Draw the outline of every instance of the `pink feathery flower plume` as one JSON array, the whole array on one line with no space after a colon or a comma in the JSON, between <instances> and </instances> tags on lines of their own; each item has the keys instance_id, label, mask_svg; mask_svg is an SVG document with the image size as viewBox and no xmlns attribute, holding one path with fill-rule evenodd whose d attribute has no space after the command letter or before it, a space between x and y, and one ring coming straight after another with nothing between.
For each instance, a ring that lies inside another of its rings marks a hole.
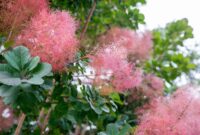
<instances>
[{"instance_id":1,"label":"pink feathery flower plume","mask_svg":"<svg viewBox=\"0 0 200 135\"><path fill-rule=\"evenodd\" d=\"M131 95L132 100L138 100L142 98L143 99L148 99L149 101L155 98L157 98L163 95L164 89L164 81L160 78L152 74L146 74L148 75L144 75L143 78L141 85L133 92L132 97Z\"/></svg>"},{"instance_id":2,"label":"pink feathery flower plume","mask_svg":"<svg viewBox=\"0 0 200 135\"><path fill-rule=\"evenodd\" d=\"M144 76L143 82L141 86L140 87L144 96L150 99L156 98L160 96L162 96L164 88L164 81L160 78L152 74L148 74Z\"/></svg>"},{"instance_id":3,"label":"pink feathery flower plume","mask_svg":"<svg viewBox=\"0 0 200 135\"><path fill-rule=\"evenodd\" d=\"M142 73L141 71L136 69L133 64L128 63L127 59L126 58L127 50L117 44L110 44L99 49L95 55L90 57L91 59L91 61L90 66L94 68L95 70L97 83L100 80L107 80L107 82L111 83L114 88L118 91L121 92L121 91L136 87L137 86L141 83L142 77Z\"/></svg>"},{"instance_id":4,"label":"pink feathery flower plume","mask_svg":"<svg viewBox=\"0 0 200 135\"><path fill-rule=\"evenodd\" d=\"M99 41L101 45L109 44L114 43L120 42L118 43L122 44L120 45L127 49L127 54L130 59L134 61L139 60L144 60L148 58L149 58L151 50L152 50L152 42L151 37L152 39L150 32L143 33L137 33L134 31L129 29L121 28L113 27L115 28L112 28L104 35L99 38Z\"/></svg>"},{"instance_id":5,"label":"pink feathery flower plume","mask_svg":"<svg viewBox=\"0 0 200 135\"><path fill-rule=\"evenodd\" d=\"M132 92L128 99L129 102L141 101L141 106L137 108L135 112L138 116L138 117L142 116L145 112L149 111L149 109L151 109L154 102L156 102L157 99L163 96L164 92L164 81L160 78L152 74L147 74L143 76L143 78L142 83Z\"/></svg>"},{"instance_id":6,"label":"pink feathery flower plume","mask_svg":"<svg viewBox=\"0 0 200 135\"><path fill-rule=\"evenodd\" d=\"M155 105L154 101L154 106L150 109L148 113L144 114L143 116L136 132L136 135L189 135L196 135L200 134L200 89L197 87L192 87L188 86L183 88L179 89L173 94L169 97L162 98L157 101Z\"/></svg>"},{"instance_id":7,"label":"pink feathery flower plume","mask_svg":"<svg viewBox=\"0 0 200 135\"><path fill-rule=\"evenodd\" d=\"M14 123L14 118L13 113L10 107L6 106L3 102L1 98L0 99L0 132L8 129L11 128Z\"/></svg>"},{"instance_id":8,"label":"pink feathery flower plume","mask_svg":"<svg viewBox=\"0 0 200 135\"><path fill-rule=\"evenodd\" d=\"M73 59L76 53L77 49L78 42L75 33L77 27L77 23L76 23L74 18L67 12L61 11L51 11L42 10L37 16L33 17L30 23L27 28L23 30L21 34L18 37L16 41L18 45L22 44L29 48L32 55L35 56L39 56L43 62L47 62L51 64L53 68L54 71L62 71L66 65L68 63Z\"/></svg>"},{"instance_id":9,"label":"pink feathery flower plume","mask_svg":"<svg viewBox=\"0 0 200 135\"><path fill-rule=\"evenodd\" d=\"M48 4L47 0L3 0L0 2L0 6L2 7L0 10L1 11L0 16L0 31L7 32L8 32L12 31L13 35L17 33L26 26L33 16L37 15L41 10L48 10Z\"/></svg>"}]
</instances>

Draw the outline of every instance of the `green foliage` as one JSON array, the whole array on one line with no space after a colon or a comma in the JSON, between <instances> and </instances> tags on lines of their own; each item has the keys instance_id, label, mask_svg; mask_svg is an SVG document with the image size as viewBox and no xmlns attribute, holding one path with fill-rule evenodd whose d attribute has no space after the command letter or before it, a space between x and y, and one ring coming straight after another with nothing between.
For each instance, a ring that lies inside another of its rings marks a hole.
<instances>
[{"instance_id":1,"label":"green foliage","mask_svg":"<svg viewBox=\"0 0 200 135\"><path fill-rule=\"evenodd\" d=\"M108 124L106 128L106 131L105 132L101 132L97 134L100 135L125 135L129 134L131 130L131 126L128 124L121 125L121 126L115 123L114 124L112 123L110 124Z\"/></svg>"},{"instance_id":2,"label":"green foliage","mask_svg":"<svg viewBox=\"0 0 200 135\"><path fill-rule=\"evenodd\" d=\"M144 4L147 2L144 0L96 0L96 6L96 7L88 26L87 33L88 35L94 37L104 32L108 29L113 26L128 27L128 28L137 29L139 24L144 24L144 16L139 10L137 7L138 4ZM85 23L87 17L92 6L95 1L95 0L51 0L51 4L53 8L57 8L64 9L71 11L78 20L80 20L81 29L82 29Z\"/></svg>"},{"instance_id":3,"label":"green foliage","mask_svg":"<svg viewBox=\"0 0 200 135\"><path fill-rule=\"evenodd\" d=\"M160 28L153 30L153 40L154 44L153 48L152 57L148 62L145 67L147 71L148 72L152 72L156 74L162 78L168 83L172 85L174 80L178 77L180 77L183 73L188 74L191 70L195 69L196 65L192 62L192 58L191 55L187 55L183 54L184 53L180 51L181 46L183 49L184 45L184 41L193 37L192 33L193 29L188 25L188 21L187 19L183 19L170 23L169 22L165 28Z\"/></svg>"},{"instance_id":4,"label":"green foliage","mask_svg":"<svg viewBox=\"0 0 200 135\"><path fill-rule=\"evenodd\" d=\"M23 112L27 112L35 108L32 108L39 103L44 100L43 99L42 95L43 91L42 85L45 85L45 81L44 80L46 76L50 75L51 69L51 65L47 63L41 63L39 57L34 57L32 58L29 53L28 49L22 46L17 46L19 47L16 47L10 51L6 52L2 55L5 61L3 61L5 62L0 64L0 96L4 97L4 102L11 105L15 108L20 108Z\"/></svg>"},{"instance_id":5,"label":"green foliage","mask_svg":"<svg viewBox=\"0 0 200 135\"><path fill-rule=\"evenodd\" d=\"M51 64L40 62L40 57L31 57L27 48L19 46L0 55L0 97L3 97L5 103L10 105L16 110L29 114L23 125L22 132L25 135L31 134L36 135L41 134L40 129L37 123L31 125L30 122L38 120L39 111L43 108L45 117L50 110L49 122L47 126L49 129L48 134L59 135L74 133L77 127L84 129L89 128L87 134L110 135L126 135L131 133L133 128L136 128L138 120L134 111L139 107L146 103L148 99L139 99L133 100L132 95L135 91L124 93L112 93L106 96L101 95L101 93L98 89L86 84L79 79L75 80L75 76L84 75L89 61L88 58L82 58L86 55L86 50L83 49L77 53L76 62L68 63L67 70L60 73L51 74ZM52 8L68 10L76 17L80 24L80 30L82 30L90 10L96 1L96 7L91 19L86 33L90 40L96 40L97 36L102 34L112 27L118 26L137 30L139 24L144 24L144 16L137 7L138 4L145 4L146 0L59 0L50 0ZM192 29L185 18L168 24L165 28L160 28L153 30L153 39L154 45L151 59L145 65L145 72L149 73L153 73L164 79L168 83L174 87L174 80L184 74L189 74L190 71L197 67L193 62L194 58L191 52L186 55L180 51L180 47L184 47L184 41L193 37L192 33ZM7 48L13 44L4 37L0 36L0 43ZM10 130L7 134L12 134L14 130Z\"/></svg>"},{"instance_id":6,"label":"green foliage","mask_svg":"<svg viewBox=\"0 0 200 135\"><path fill-rule=\"evenodd\" d=\"M72 74L68 72L61 75L62 74L58 74L54 77L56 77L56 84L52 94L52 97L51 102L56 103L52 106L52 111L49 124L52 130L49 132L55 132L54 128L55 129L61 133L72 131L73 131L74 127L72 126L75 124L80 125L84 123L89 126L91 124L97 126L97 127L101 125L101 116L102 118L106 115L110 115L108 114L113 113L117 110L117 105L108 97L106 97L100 96L98 92L93 88L88 86L82 85L80 89L77 88L77 85L70 83L74 79L73 78Z\"/></svg>"}]
</instances>

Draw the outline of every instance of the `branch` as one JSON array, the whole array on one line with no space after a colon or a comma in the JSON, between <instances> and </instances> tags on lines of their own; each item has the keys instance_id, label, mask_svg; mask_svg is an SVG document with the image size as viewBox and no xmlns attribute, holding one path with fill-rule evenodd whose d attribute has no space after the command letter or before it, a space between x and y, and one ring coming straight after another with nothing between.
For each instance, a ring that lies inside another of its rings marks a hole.
<instances>
[{"instance_id":1,"label":"branch","mask_svg":"<svg viewBox=\"0 0 200 135\"><path fill-rule=\"evenodd\" d=\"M19 135L21 131L22 126L26 116L24 113L22 113L19 119L19 121L16 129L14 135Z\"/></svg>"},{"instance_id":2,"label":"branch","mask_svg":"<svg viewBox=\"0 0 200 135\"><path fill-rule=\"evenodd\" d=\"M190 99L189 102L188 102L180 113L176 121L175 122L175 123L171 128L170 130L173 131L175 126L182 118L189 107L192 101L192 99Z\"/></svg>"},{"instance_id":3,"label":"branch","mask_svg":"<svg viewBox=\"0 0 200 135\"><path fill-rule=\"evenodd\" d=\"M93 14L96 7L96 0L94 0L94 2L91 9L90 10L89 14L85 23L82 31L80 37L80 41L83 39L87 30L89 22Z\"/></svg>"},{"instance_id":4,"label":"branch","mask_svg":"<svg viewBox=\"0 0 200 135\"><path fill-rule=\"evenodd\" d=\"M49 121L49 118L52 110L51 107L48 111L48 112L45 117L44 121L41 127L41 134L45 134L45 130L47 125Z\"/></svg>"}]
</instances>

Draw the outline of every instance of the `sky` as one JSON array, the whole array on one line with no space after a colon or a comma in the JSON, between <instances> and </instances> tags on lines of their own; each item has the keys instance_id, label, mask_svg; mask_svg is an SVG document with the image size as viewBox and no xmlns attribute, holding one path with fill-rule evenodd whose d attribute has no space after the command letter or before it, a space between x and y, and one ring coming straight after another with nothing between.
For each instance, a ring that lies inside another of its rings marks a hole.
<instances>
[{"instance_id":1,"label":"sky","mask_svg":"<svg viewBox=\"0 0 200 135\"><path fill-rule=\"evenodd\" d=\"M141 12L145 15L146 26L144 26L148 29L151 29L156 28L160 26L165 26L166 23L176 20L184 18L186 18L189 20L189 24L194 28L194 39L196 42L200 42L200 0L147 0L147 4L143 6L140 8Z\"/></svg>"},{"instance_id":2,"label":"sky","mask_svg":"<svg viewBox=\"0 0 200 135\"><path fill-rule=\"evenodd\" d=\"M189 40L185 42L185 45L189 47L192 50L199 50L200 53L200 45L196 46L193 45L196 44L200 44L200 0L146 0L147 4L141 7L140 6L140 11L145 15L145 19L146 25L141 27L143 29L147 29L151 30L151 29L159 27L163 27L169 22L171 22L179 19L186 18L189 20L189 26L190 24L193 28L194 39ZM187 82L186 78L187 77L183 76L182 77L177 79L177 81L180 86L186 84ZM200 74L195 73L195 77L200 79Z\"/></svg>"}]
</instances>

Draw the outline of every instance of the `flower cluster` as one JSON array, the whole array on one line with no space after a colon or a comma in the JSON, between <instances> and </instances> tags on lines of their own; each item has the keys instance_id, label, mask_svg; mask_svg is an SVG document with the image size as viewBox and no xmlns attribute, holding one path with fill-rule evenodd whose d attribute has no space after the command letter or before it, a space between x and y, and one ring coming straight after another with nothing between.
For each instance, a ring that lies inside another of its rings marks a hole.
<instances>
[{"instance_id":1,"label":"flower cluster","mask_svg":"<svg viewBox=\"0 0 200 135\"><path fill-rule=\"evenodd\" d=\"M131 96L132 100L147 99L149 101L154 100L152 99L157 98L161 96L162 96L164 88L164 81L160 78L152 74L147 74L143 76L143 79L141 85L133 92Z\"/></svg>"},{"instance_id":2,"label":"flower cluster","mask_svg":"<svg viewBox=\"0 0 200 135\"><path fill-rule=\"evenodd\" d=\"M0 3L0 31L5 31L9 32L12 31L12 33L16 34L27 25L31 18L32 17L36 15L42 10L48 10L48 4L47 0L2 0Z\"/></svg>"},{"instance_id":3,"label":"flower cluster","mask_svg":"<svg viewBox=\"0 0 200 135\"><path fill-rule=\"evenodd\" d=\"M157 99L156 105L154 102L154 104L148 113L147 113L141 118L141 122L137 130L136 135L145 135L143 134L152 135L161 135L159 134L168 135L195 135L200 134L200 109L198 108L200 105L200 89L196 87L192 87L188 86L177 90L174 94L169 97L162 98L158 100Z\"/></svg>"},{"instance_id":4,"label":"flower cluster","mask_svg":"<svg viewBox=\"0 0 200 135\"><path fill-rule=\"evenodd\" d=\"M135 61L136 60L144 60L148 58L149 58L151 50L152 50L152 43L151 36L150 32L143 33L136 33L135 31L128 29L113 27L115 28L112 28L104 35L99 38L99 41L101 45L115 43L117 42L121 44L120 46L122 46L127 49L127 52L130 59Z\"/></svg>"},{"instance_id":5,"label":"flower cluster","mask_svg":"<svg viewBox=\"0 0 200 135\"><path fill-rule=\"evenodd\" d=\"M152 74L148 74L144 76L143 82L141 86L140 87L142 90L143 96L144 96L150 99L156 98L160 96L162 96L164 87L164 81L160 78Z\"/></svg>"},{"instance_id":6,"label":"flower cluster","mask_svg":"<svg viewBox=\"0 0 200 135\"><path fill-rule=\"evenodd\" d=\"M1 98L0 100L0 132L4 130L8 129L12 126L14 122L14 118L13 113L10 107L6 106L3 102Z\"/></svg>"},{"instance_id":7,"label":"flower cluster","mask_svg":"<svg viewBox=\"0 0 200 135\"><path fill-rule=\"evenodd\" d=\"M96 78L97 80L102 79L102 75L107 76L109 77L105 78L111 83L116 90L121 91L136 87L137 86L141 83L142 78L142 74L141 70L137 69L134 65L129 63L126 58L127 56L127 50L123 47L119 46L121 45L117 43L113 44L115 43L108 45L103 47L97 51L95 55L90 57L91 58L91 62L90 66L94 68L96 72Z\"/></svg>"},{"instance_id":8,"label":"flower cluster","mask_svg":"<svg viewBox=\"0 0 200 135\"><path fill-rule=\"evenodd\" d=\"M74 19L68 12L60 11L49 11L43 10L36 16L32 18L30 23L27 28L23 30L21 34L18 37L16 41L18 45L22 44L29 48L30 51L33 56L39 56L43 62L47 62L51 64L53 68L54 71L62 71L67 63L71 61L74 57L77 49L77 45L78 41L77 41L75 33L77 25Z\"/></svg>"},{"instance_id":9,"label":"flower cluster","mask_svg":"<svg viewBox=\"0 0 200 135\"><path fill-rule=\"evenodd\" d=\"M127 29L119 28L112 28L104 35L99 38L100 49L98 50L94 56L90 57L91 61L90 66L94 68L97 75L96 79L99 81L96 82L103 82L99 80L102 80L101 75L107 76L105 75L110 74L110 77L106 80L111 83L114 88L118 91L121 91L133 88L139 86L142 81L142 71L135 66L136 59L137 60L143 60L148 58L151 51L152 46L151 35L149 32L142 34L136 33L135 31Z\"/></svg>"}]
</instances>

